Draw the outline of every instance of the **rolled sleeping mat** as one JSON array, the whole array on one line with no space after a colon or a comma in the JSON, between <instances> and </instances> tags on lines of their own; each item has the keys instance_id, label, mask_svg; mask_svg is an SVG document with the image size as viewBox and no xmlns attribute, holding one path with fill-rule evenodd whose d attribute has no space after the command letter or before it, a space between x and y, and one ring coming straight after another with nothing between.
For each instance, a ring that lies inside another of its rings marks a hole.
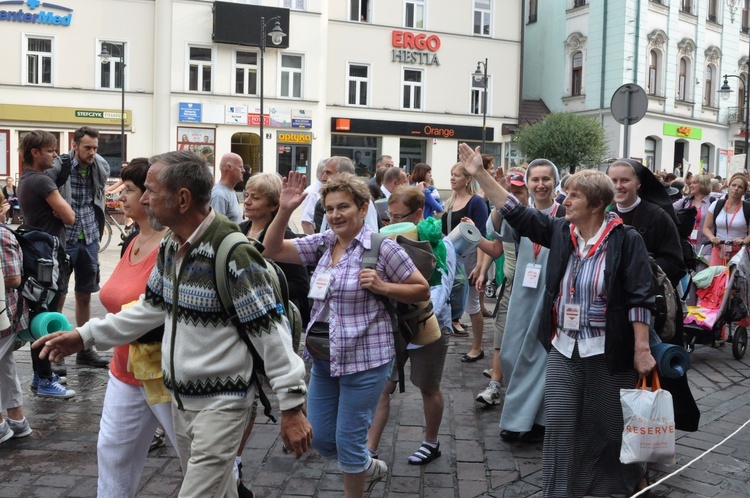
<instances>
[{"instance_id":1,"label":"rolled sleeping mat","mask_svg":"<svg viewBox=\"0 0 750 498\"><path fill-rule=\"evenodd\" d=\"M42 312L35 316L32 320L28 329L21 331L18 335L19 338L27 341L32 342L44 336L54 332L72 330L72 326L64 315L58 312Z\"/></svg>"},{"instance_id":2,"label":"rolled sleeping mat","mask_svg":"<svg viewBox=\"0 0 750 498\"><path fill-rule=\"evenodd\" d=\"M399 223L391 224L380 229L380 233L394 240L396 240L397 235L401 235L412 240L418 240L418 234L417 227L414 223L406 222Z\"/></svg>"},{"instance_id":3,"label":"rolled sleeping mat","mask_svg":"<svg viewBox=\"0 0 750 498\"><path fill-rule=\"evenodd\" d=\"M460 257L464 257L472 251L476 249L482 237L479 229L470 223L466 222L460 222L446 237L452 242L457 253Z\"/></svg>"},{"instance_id":4,"label":"rolled sleeping mat","mask_svg":"<svg viewBox=\"0 0 750 498\"><path fill-rule=\"evenodd\" d=\"M651 352L656 362L659 375L662 376L675 379L682 377L690 367L690 358L689 354L684 348L677 345L662 343L651 344Z\"/></svg>"}]
</instances>

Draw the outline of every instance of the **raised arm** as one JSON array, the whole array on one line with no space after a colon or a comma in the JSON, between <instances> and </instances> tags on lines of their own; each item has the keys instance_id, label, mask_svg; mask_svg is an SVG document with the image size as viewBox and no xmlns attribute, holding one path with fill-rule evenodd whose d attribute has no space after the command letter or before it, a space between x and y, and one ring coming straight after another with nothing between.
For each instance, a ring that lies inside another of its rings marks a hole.
<instances>
[{"instance_id":1,"label":"raised arm","mask_svg":"<svg viewBox=\"0 0 750 498\"><path fill-rule=\"evenodd\" d=\"M307 195L304 191L306 180L306 176L292 170L284 180L280 197L278 212L267 229L263 243L265 248L263 255L279 262L295 264L301 264L302 262L298 252L291 239L284 239L284 233L294 210L301 205Z\"/></svg>"},{"instance_id":2,"label":"raised arm","mask_svg":"<svg viewBox=\"0 0 750 498\"><path fill-rule=\"evenodd\" d=\"M483 166L482 161L481 154L479 145L474 150L465 143L459 144L459 158L468 173L472 175L477 181L483 190L487 198L491 200L494 205L499 208L505 204L508 198L508 192L501 186L495 180Z\"/></svg>"}]
</instances>

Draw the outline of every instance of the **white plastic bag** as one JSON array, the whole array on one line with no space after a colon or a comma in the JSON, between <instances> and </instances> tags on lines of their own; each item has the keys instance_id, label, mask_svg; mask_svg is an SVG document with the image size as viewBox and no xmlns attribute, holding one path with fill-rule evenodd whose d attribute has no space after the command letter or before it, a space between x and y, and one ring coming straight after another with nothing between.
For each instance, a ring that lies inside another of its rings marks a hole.
<instances>
[{"instance_id":1,"label":"white plastic bag","mask_svg":"<svg viewBox=\"0 0 750 498\"><path fill-rule=\"evenodd\" d=\"M673 401L670 393L661 389L657 373L655 369L652 376L652 386L653 392L647 387L646 377L640 379L636 389L620 389L620 396L624 419L624 427L620 457L620 461L625 464L640 462L649 462L669 464L673 464L675 456L675 427Z\"/></svg>"}]
</instances>

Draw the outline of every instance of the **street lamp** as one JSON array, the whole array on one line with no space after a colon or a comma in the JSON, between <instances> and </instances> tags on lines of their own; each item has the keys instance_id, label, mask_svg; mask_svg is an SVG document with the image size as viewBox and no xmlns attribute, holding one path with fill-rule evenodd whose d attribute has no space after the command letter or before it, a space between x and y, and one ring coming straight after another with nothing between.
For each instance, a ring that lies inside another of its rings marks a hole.
<instances>
[{"instance_id":1,"label":"street lamp","mask_svg":"<svg viewBox=\"0 0 750 498\"><path fill-rule=\"evenodd\" d=\"M745 170L748 170L750 151L748 147L750 127L750 96L748 92L748 83L745 79L737 75L725 74L723 84L718 92L725 101L729 99L732 91L728 83L728 78L730 77L739 79L743 85L744 101L745 107L743 111L744 113L744 142L745 164Z\"/></svg>"},{"instance_id":2,"label":"street lamp","mask_svg":"<svg viewBox=\"0 0 750 498\"><path fill-rule=\"evenodd\" d=\"M125 68L123 48L113 43L102 43L102 50L99 56L103 64L108 65L113 55L108 50L107 45L111 45L111 47L117 50L117 56L120 62L120 66L118 72L121 85L121 133L120 156L120 167L125 160L125 101L124 78L124 68Z\"/></svg>"},{"instance_id":3,"label":"street lamp","mask_svg":"<svg viewBox=\"0 0 750 498\"><path fill-rule=\"evenodd\" d=\"M483 114L482 135L482 143L481 147L482 153L485 153L486 137L486 127L487 105L487 88L488 84L487 73L487 67L488 59L486 58L484 62L478 61L476 70L473 74L474 80L482 83L483 89L482 110ZM481 70L483 65L483 71Z\"/></svg>"},{"instance_id":4,"label":"street lamp","mask_svg":"<svg viewBox=\"0 0 750 498\"><path fill-rule=\"evenodd\" d=\"M263 162L264 156L264 73L264 55L266 47L266 28L270 23L275 21L274 27L268 34L271 38L272 44L278 46L286 35L280 27L280 16L276 16L266 21L264 17L260 18L261 31L260 38L260 89L259 93L260 101L260 112L259 133L260 137L259 152L259 162L260 170L264 172L264 166Z\"/></svg>"}]
</instances>

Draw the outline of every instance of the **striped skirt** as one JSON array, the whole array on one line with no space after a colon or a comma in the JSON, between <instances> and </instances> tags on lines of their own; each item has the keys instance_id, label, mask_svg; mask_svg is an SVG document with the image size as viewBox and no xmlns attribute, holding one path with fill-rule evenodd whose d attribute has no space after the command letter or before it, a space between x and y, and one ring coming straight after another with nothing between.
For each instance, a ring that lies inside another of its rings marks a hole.
<instances>
[{"instance_id":1,"label":"striped skirt","mask_svg":"<svg viewBox=\"0 0 750 498\"><path fill-rule=\"evenodd\" d=\"M619 397L620 388L635 388L638 374L634 371L613 375L608 372L604 355L581 358L576 345L572 358L568 359L553 347L550 351L547 364L545 391L545 405L547 421L543 452L543 481L545 497L609 496L615 494L631 494L646 471L646 464L622 464L619 460L623 427L623 417Z\"/></svg>"}]
</instances>

